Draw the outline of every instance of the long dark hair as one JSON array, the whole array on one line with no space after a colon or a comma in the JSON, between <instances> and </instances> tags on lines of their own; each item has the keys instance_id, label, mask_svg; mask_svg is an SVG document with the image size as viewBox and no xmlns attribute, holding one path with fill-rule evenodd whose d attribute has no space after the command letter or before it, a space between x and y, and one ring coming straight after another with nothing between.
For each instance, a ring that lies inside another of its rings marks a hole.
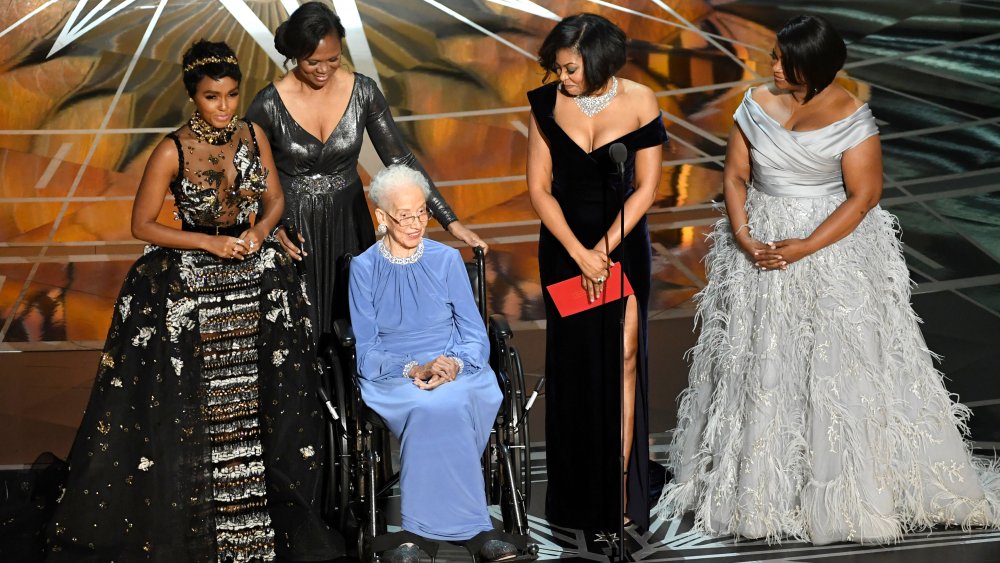
<instances>
[{"instance_id":1,"label":"long dark hair","mask_svg":"<svg viewBox=\"0 0 1000 563\"><path fill-rule=\"evenodd\" d=\"M581 13L564 19L557 24L544 40L538 55L538 63L546 71L543 82L547 82L553 72L557 52L563 49L570 49L579 53L583 61L583 66L587 89L582 95L589 95L603 86L626 63L627 41L625 33L616 25L604 17L590 13Z\"/></svg>"},{"instance_id":2,"label":"long dark hair","mask_svg":"<svg viewBox=\"0 0 1000 563\"><path fill-rule=\"evenodd\" d=\"M208 77L214 80L219 80L224 77L229 77L233 79L239 84L242 78L242 74L236 58L235 52L224 42L212 42L202 39L194 43L184 54L182 59L183 71L183 81L186 89L190 96L194 96L198 84L203 78Z\"/></svg>"},{"instance_id":3,"label":"long dark hair","mask_svg":"<svg viewBox=\"0 0 1000 563\"><path fill-rule=\"evenodd\" d=\"M786 81L795 85L805 84L809 88L804 101L809 101L813 96L831 84L846 61L846 47L842 38L830 22L820 16L800 15L789 19L777 33L777 43L780 50L782 67Z\"/></svg>"},{"instance_id":4,"label":"long dark hair","mask_svg":"<svg viewBox=\"0 0 1000 563\"><path fill-rule=\"evenodd\" d=\"M289 19L279 25L275 33L274 46L279 53L286 57L285 61L305 58L315 51L320 41L334 31L339 41L345 37L345 29L340 19L329 6L320 2L312 1L301 5L290 15Z\"/></svg>"}]
</instances>

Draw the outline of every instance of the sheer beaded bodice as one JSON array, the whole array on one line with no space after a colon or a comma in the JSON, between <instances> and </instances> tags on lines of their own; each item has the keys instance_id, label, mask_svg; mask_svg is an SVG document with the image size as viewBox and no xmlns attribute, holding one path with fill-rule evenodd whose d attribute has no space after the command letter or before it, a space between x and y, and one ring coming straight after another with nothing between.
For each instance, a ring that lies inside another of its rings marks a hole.
<instances>
[{"instance_id":1,"label":"sheer beaded bodice","mask_svg":"<svg viewBox=\"0 0 1000 563\"><path fill-rule=\"evenodd\" d=\"M175 199L178 218L186 224L203 227L221 227L248 222L250 215L258 212L261 197L267 186L267 172L261 165L257 141L251 125L245 121L241 121L227 143L216 145L200 139L186 126L169 135L175 141L179 154L179 173L171 185L171 191Z\"/></svg>"}]
</instances>

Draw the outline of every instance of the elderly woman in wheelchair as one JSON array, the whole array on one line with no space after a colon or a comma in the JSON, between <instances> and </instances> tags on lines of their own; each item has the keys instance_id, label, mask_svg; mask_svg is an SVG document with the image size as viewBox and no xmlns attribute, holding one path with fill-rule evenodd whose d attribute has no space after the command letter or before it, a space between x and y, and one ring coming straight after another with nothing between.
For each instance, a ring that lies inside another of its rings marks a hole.
<instances>
[{"instance_id":1,"label":"elderly woman in wheelchair","mask_svg":"<svg viewBox=\"0 0 1000 563\"><path fill-rule=\"evenodd\" d=\"M401 444L401 509L403 530L431 540L466 541L477 546L480 560L495 561L516 557L518 548L494 532L487 506L481 460L502 396L489 362L489 342L483 321L476 306L463 260L457 250L423 237L429 216L425 201L430 189L422 174L399 164L380 171L372 180L369 194L374 203L382 239L352 261L350 269L349 298L362 397L367 405L380 415ZM393 552L392 561L416 561L420 551L411 543L404 543Z\"/></svg>"}]
</instances>

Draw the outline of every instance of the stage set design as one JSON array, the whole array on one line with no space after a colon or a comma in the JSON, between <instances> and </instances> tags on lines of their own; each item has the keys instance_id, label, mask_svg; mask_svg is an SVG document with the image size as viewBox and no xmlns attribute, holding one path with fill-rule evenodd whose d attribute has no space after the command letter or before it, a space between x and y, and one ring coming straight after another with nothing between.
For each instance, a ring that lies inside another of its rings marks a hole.
<instances>
[{"instance_id":1,"label":"stage set design","mask_svg":"<svg viewBox=\"0 0 1000 563\"><path fill-rule=\"evenodd\" d=\"M507 315L523 345L530 386L541 373L544 310L537 268L538 220L529 203L524 176L529 114L525 92L542 84L535 55L545 35L560 18L583 11L599 13L620 25L630 38L628 64L619 75L647 85L656 92L670 139L664 154L659 194L649 216L653 248L653 284L650 323L653 453L660 458L675 414L674 396L686 385L683 352L692 342L693 295L705 286L705 237L718 216L725 142L745 89L769 81L773 29L798 12L828 17L848 40L848 62L839 82L869 104L881 130L885 164L884 207L899 217L907 262L915 285L913 299L930 348L941 354L949 388L973 409L972 436L979 448L1000 445L1000 350L1000 139L1000 1L834 1L800 4L770 0L330 0L347 29L344 52L348 65L378 82L410 146L462 221L492 245L487 260L490 310ZM273 44L273 31L300 2L296 0L0 0L0 444L0 466L9 469L30 464L43 450L64 456L78 424L124 274L143 248L130 234L131 203L148 155L163 136L185 122L194 110L180 80L182 52L197 38L228 42L236 51L242 68L241 111L258 90L285 71ZM632 539L644 546L639 557L666 561L687 554L714 554L712 561L737 561L737 551L765 548L688 535L689 521L658 521L651 533ZM594 548L593 542L534 518L545 559ZM368 143L359 170L365 183L382 164ZM161 211L161 222L180 227L169 199ZM429 236L455 246L461 245L432 222ZM544 483L544 460L538 460L535 479Z\"/></svg>"}]
</instances>

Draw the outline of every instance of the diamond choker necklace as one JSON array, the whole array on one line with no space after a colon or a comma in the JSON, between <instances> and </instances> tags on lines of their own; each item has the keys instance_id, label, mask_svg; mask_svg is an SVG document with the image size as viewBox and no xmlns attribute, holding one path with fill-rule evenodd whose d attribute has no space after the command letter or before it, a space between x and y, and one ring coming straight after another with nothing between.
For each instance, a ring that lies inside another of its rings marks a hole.
<instances>
[{"instance_id":1,"label":"diamond choker necklace","mask_svg":"<svg viewBox=\"0 0 1000 563\"><path fill-rule=\"evenodd\" d=\"M612 77L611 84L605 93L597 96L588 96L578 95L573 98L576 104L583 113L589 117L593 117L608 106L617 93L618 82L616 77Z\"/></svg>"},{"instance_id":2,"label":"diamond choker necklace","mask_svg":"<svg viewBox=\"0 0 1000 563\"><path fill-rule=\"evenodd\" d=\"M239 126L239 119L235 114L224 128L215 128L203 119L199 112L196 111L189 120L188 125L196 137L200 140L213 145L222 145L228 143Z\"/></svg>"}]
</instances>

